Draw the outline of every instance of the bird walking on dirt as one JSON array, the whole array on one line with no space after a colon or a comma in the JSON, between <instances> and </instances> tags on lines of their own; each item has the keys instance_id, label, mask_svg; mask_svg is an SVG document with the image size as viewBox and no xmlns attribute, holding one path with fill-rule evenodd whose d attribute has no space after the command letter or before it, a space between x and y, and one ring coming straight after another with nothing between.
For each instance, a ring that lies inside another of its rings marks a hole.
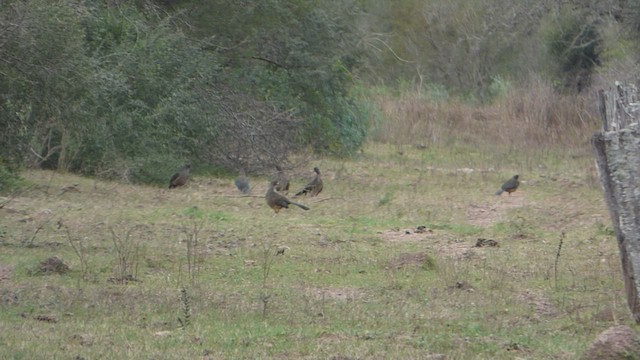
<instances>
[{"instance_id":1,"label":"bird walking on dirt","mask_svg":"<svg viewBox=\"0 0 640 360\"><path fill-rule=\"evenodd\" d=\"M283 208L288 208L290 204L297 206L305 210L309 210L309 208L301 204L291 201L284 196L275 191L275 187L277 184L277 180L272 180L270 184L267 192L265 196L265 199L268 205L273 209L276 214Z\"/></svg>"},{"instance_id":2,"label":"bird walking on dirt","mask_svg":"<svg viewBox=\"0 0 640 360\"><path fill-rule=\"evenodd\" d=\"M320 171L318 167L314 167L314 171L316 174L314 178L301 190L293 196L296 197L304 194L311 196L317 196L323 189L323 183Z\"/></svg>"},{"instance_id":3,"label":"bird walking on dirt","mask_svg":"<svg viewBox=\"0 0 640 360\"><path fill-rule=\"evenodd\" d=\"M275 165L277 171L276 175L274 179L275 180L277 181L277 185L275 186L275 190L279 192L288 192L290 183L289 178L282 168L278 165Z\"/></svg>"},{"instance_id":4,"label":"bird walking on dirt","mask_svg":"<svg viewBox=\"0 0 640 360\"><path fill-rule=\"evenodd\" d=\"M509 195L517 189L520 183L519 180L519 175L514 175L514 176L502 184L501 188L496 192L496 195L500 196L503 192L507 192Z\"/></svg>"},{"instance_id":5,"label":"bird walking on dirt","mask_svg":"<svg viewBox=\"0 0 640 360\"><path fill-rule=\"evenodd\" d=\"M250 190L249 180L248 179L245 172L244 168L242 168L241 167L239 176L235 179L235 184L238 189L243 193L245 194L249 194Z\"/></svg>"},{"instance_id":6,"label":"bird walking on dirt","mask_svg":"<svg viewBox=\"0 0 640 360\"><path fill-rule=\"evenodd\" d=\"M186 164L177 172L171 177L169 185L169 189L176 188L176 187L185 185L188 179L191 167L191 165L190 164Z\"/></svg>"}]
</instances>

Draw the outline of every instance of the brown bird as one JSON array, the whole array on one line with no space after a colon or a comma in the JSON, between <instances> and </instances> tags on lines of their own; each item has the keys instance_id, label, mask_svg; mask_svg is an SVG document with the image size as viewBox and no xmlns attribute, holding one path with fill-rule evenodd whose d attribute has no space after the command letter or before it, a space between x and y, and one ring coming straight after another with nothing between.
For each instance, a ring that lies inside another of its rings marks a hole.
<instances>
[{"instance_id":1,"label":"brown bird","mask_svg":"<svg viewBox=\"0 0 640 360\"><path fill-rule=\"evenodd\" d=\"M277 185L275 186L275 190L281 192L288 192L290 183L289 178L282 168L278 165L274 166L276 167L277 173L274 179L275 180L277 181Z\"/></svg>"},{"instance_id":2,"label":"brown bird","mask_svg":"<svg viewBox=\"0 0 640 360\"><path fill-rule=\"evenodd\" d=\"M245 194L249 194L250 190L249 180L248 179L245 172L244 168L242 168L241 167L239 176L235 179L235 184L238 189L243 193Z\"/></svg>"},{"instance_id":3,"label":"brown bird","mask_svg":"<svg viewBox=\"0 0 640 360\"><path fill-rule=\"evenodd\" d=\"M185 185L188 179L191 166L190 164L187 164L184 166L177 172L172 176L170 180L169 189L176 188L176 187Z\"/></svg>"},{"instance_id":4,"label":"brown bird","mask_svg":"<svg viewBox=\"0 0 640 360\"><path fill-rule=\"evenodd\" d=\"M277 184L277 180L272 180L270 184L267 192L265 196L266 201L269 206L273 209L275 213L279 212L281 208L288 208L290 204L295 205L305 210L309 210L309 208L301 204L293 202L288 199L284 196L276 192L274 188Z\"/></svg>"},{"instance_id":5,"label":"brown bird","mask_svg":"<svg viewBox=\"0 0 640 360\"><path fill-rule=\"evenodd\" d=\"M314 171L316 174L314 178L301 190L297 193L296 193L294 197L302 195L317 196L323 189L323 180L322 182L320 171L318 167L314 167Z\"/></svg>"},{"instance_id":6,"label":"brown bird","mask_svg":"<svg viewBox=\"0 0 640 360\"><path fill-rule=\"evenodd\" d=\"M514 175L513 177L506 181L496 193L496 195L500 196L503 192L507 191L509 195L517 189L519 185L519 175Z\"/></svg>"}]
</instances>

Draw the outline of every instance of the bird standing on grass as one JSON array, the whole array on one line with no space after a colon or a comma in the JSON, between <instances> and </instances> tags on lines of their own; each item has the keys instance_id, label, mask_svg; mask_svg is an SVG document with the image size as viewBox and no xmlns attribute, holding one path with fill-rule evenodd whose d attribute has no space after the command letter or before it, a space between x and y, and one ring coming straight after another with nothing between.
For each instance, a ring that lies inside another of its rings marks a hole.
<instances>
[{"instance_id":1,"label":"bird standing on grass","mask_svg":"<svg viewBox=\"0 0 640 360\"><path fill-rule=\"evenodd\" d=\"M270 184L267 192L265 196L265 199L268 205L273 209L276 214L280 211L281 208L288 208L289 205L295 205L305 210L309 210L309 208L301 204L291 201L284 196L276 192L274 188L277 184L277 180L272 180Z\"/></svg>"},{"instance_id":2,"label":"bird standing on grass","mask_svg":"<svg viewBox=\"0 0 640 360\"><path fill-rule=\"evenodd\" d=\"M242 168L241 167L239 176L235 179L235 184L238 189L243 193L245 194L249 194L250 190L249 180L248 179L245 172L244 168Z\"/></svg>"},{"instance_id":3,"label":"bird standing on grass","mask_svg":"<svg viewBox=\"0 0 640 360\"><path fill-rule=\"evenodd\" d=\"M503 192L507 192L509 195L517 189L519 185L519 175L514 175L513 177L506 181L496 193L496 195L500 196Z\"/></svg>"},{"instance_id":4,"label":"bird standing on grass","mask_svg":"<svg viewBox=\"0 0 640 360\"><path fill-rule=\"evenodd\" d=\"M282 168L278 165L274 166L276 167L277 173L274 179L275 180L277 181L277 185L275 186L275 190L281 192L288 192L290 183L288 177Z\"/></svg>"},{"instance_id":5,"label":"bird standing on grass","mask_svg":"<svg viewBox=\"0 0 640 360\"><path fill-rule=\"evenodd\" d=\"M169 189L176 188L176 187L185 185L188 179L191 167L191 165L190 164L186 164L177 172L172 176L170 180Z\"/></svg>"},{"instance_id":6,"label":"bird standing on grass","mask_svg":"<svg viewBox=\"0 0 640 360\"><path fill-rule=\"evenodd\" d=\"M323 182L321 176L320 171L318 167L314 167L314 171L316 174L314 178L301 190L297 193L296 193L294 197L302 195L317 196L323 189Z\"/></svg>"}]
</instances>

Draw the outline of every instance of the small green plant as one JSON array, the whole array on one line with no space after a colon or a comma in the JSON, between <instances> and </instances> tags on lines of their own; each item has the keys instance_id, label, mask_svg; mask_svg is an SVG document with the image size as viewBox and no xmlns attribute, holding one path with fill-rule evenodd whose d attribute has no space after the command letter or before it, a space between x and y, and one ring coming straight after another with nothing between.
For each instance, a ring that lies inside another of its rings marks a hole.
<instances>
[{"instance_id":1,"label":"small green plant","mask_svg":"<svg viewBox=\"0 0 640 360\"><path fill-rule=\"evenodd\" d=\"M562 246L565 238L565 234L566 233L562 232L560 237L556 255L554 263L554 276L555 286L557 290L558 284L558 268L561 252Z\"/></svg>"},{"instance_id":2,"label":"small green plant","mask_svg":"<svg viewBox=\"0 0 640 360\"><path fill-rule=\"evenodd\" d=\"M30 248L35 246L35 241L37 237L38 233L42 231L46 224L50 221L52 217L48 216L43 220L37 221L33 227L28 225L30 221L27 221L27 225L23 228L22 235L20 241L22 246Z\"/></svg>"},{"instance_id":3,"label":"small green plant","mask_svg":"<svg viewBox=\"0 0 640 360\"><path fill-rule=\"evenodd\" d=\"M389 204L393 199L393 193L394 192L388 191L379 199L378 204L379 207Z\"/></svg>"},{"instance_id":4,"label":"small green plant","mask_svg":"<svg viewBox=\"0 0 640 360\"><path fill-rule=\"evenodd\" d=\"M615 236L615 232L611 226L604 223L600 221L596 223L597 230L597 234L599 235L610 236Z\"/></svg>"},{"instance_id":5,"label":"small green plant","mask_svg":"<svg viewBox=\"0 0 640 360\"><path fill-rule=\"evenodd\" d=\"M11 165L0 156L0 193L10 192L19 189L22 185L24 181L19 175L17 167ZM5 204L0 201L0 209Z\"/></svg>"},{"instance_id":6,"label":"small green plant","mask_svg":"<svg viewBox=\"0 0 640 360\"><path fill-rule=\"evenodd\" d=\"M185 330L191 323L191 311L190 298L188 294L187 289L183 287L180 291L181 314L178 318L179 325L181 329Z\"/></svg>"},{"instance_id":7,"label":"small green plant","mask_svg":"<svg viewBox=\"0 0 640 360\"><path fill-rule=\"evenodd\" d=\"M517 238L525 238L531 235L533 231L531 224L528 219L519 215L517 215L504 222L496 223L496 230L502 231L508 234L512 237Z\"/></svg>"},{"instance_id":8,"label":"small green plant","mask_svg":"<svg viewBox=\"0 0 640 360\"><path fill-rule=\"evenodd\" d=\"M424 270L429 271L436 270L437 268L437 264L436 259L431 255L427 254L426 253L424 258L420 264L420 268Z\"/></svg>"},{"instance_id":9,"label":"small green plant","mask_svg":"<svg viewBox=\"0 0 640 360\"><path fill-rule=\"evenodd\" d=\"M199 247L199 235L200 233L206 225L206 219L203 212L194 206L186 210L185 214L188 218L188 223L183 226L183 232L185 236L187 266L187 270L190 281L193 284L197 282L200 268L198 263L199 261L198 255Z\"/></svg>"},{"instance_id":10,"label":"small green plant","mask_svg":"<svg viewBox=\"0 0 640 360\"><path fill-rule=\"evenodd\" d=\"M268 281L271 270L271 267L274 261L277 254L285 254L284 248L277 249L276 248L274 252L274 246L270 242L266 241L263 245L262 252L262 284L261 288L260 297L262 308L262 317L266 319L268 308L269 302L271 298L270 290Z\"/></svg>"},{"instance_id":11,"label":"small green plant","mask_svg":"<svg viewBox=\"0 0 640 360\"><path fill-rule=\"evenodd\" d=\"M508 80L499 75L492 77L489 87L488 91L488 95L491 100L497 100L506 95L511 85Z\"/></svg>"}]
</instances>

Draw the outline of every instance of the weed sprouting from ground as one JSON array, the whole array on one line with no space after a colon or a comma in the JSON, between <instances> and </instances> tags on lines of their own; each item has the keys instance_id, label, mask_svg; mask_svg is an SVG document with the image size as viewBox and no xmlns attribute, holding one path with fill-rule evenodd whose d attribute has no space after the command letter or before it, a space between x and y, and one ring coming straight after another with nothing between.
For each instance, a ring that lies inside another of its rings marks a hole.
<instances>
[{"instance_id":1,"label":"weed sprouting from ground","mask_svg":"<svg viewBox=\"0 0 640 360\"><path fill-rule=\"evenodd\" d=\"M66 236L67 241L70 246L77 257L80 263L80 269L83 281L89 280L90 272L89 267L89 263L88 240L86 236L77 235L73 235L68 225L61 220L58 220L58 228L63 228Z\"/></svg>"},{"instance_id":2,"label":"weed sprouting from ground","mask_svg":"<svg viewBox=\"0 0 640 360\"><path fill-rule=\"evenodd\" d=\"M393 193L391 192L385 192L383 196L379 199L378 204L379 207L389 204L392 201L393 197Z\"/></svg>"},{"instance_id":3,"label":"weed sprouting from ground","mask_svg":"<svg viewBox=\"0 0 640 360\"><path fill-rule=\"evenodd\" d=\"M421 262L420 267L424 270L429 271L436 270L437 268L437 264L436 259L432 256L428 254L426 254L424 260Z\"/></svg>"},{"instance_id":4,"label":"weed sprouting from ground","mask_svg":"<svg viewBox=\"0 0 640 360\"><path fill-rule=\"evenodd\" d=\"M178 317L179 327L184 330L191 324L191 301L187 289L183 287L180 291L181 315Z\"/></svg>"},{"instance_id":5,"label":"weed sprouting from ground","mask_svg":"<svg viewBox=\"0 0 640 360\"><path fill-rule=\"evenodd\" d=\"M8 205L18 197L22 196L26 193L33 188L33 185L25 186L21 186L15 185L18 187L17 188L10 192L7 198L5 199L0 200L0 209L1 209ZM22 182L22 179L18 180Z\"/></svg>"},{"instance_id":6,"label":"weed sprouting from ground","mask_svg":"<svg viewBox=\"0 0 640 360\"><path fill-rule=\"evenodd\" d=\"M614 236L616 235L614 230L613 230L612 226L604 224L603 222L598 222L596 225L598 230L598 234L601 235L610 236Z\"/></svg>"},{"instance_id":7,"label":"weed sprouting from ground","mask_svg":"<svg viewBox=\"0 0 640 360\"><path fill-rule=\"evenodd\" d=\"M48 224L51 220L51 216L47 216L44 220L38 221L35 225L35 230L30 231L32 228L27 225L23 229L22 236L20 240L22 246L27 247L34 247L36 238L39 232L43 230L44 226Z\"/></svg>"},{"instance_id":8,"label":"weed sprouting from ground","mask_svg":"<svg viewBox=\"0 0 640 360\"><path fill-rule=\"evenodd\" d=\"M555 287L557 291L558 285L558 267L560 259L562 247L565 238L565 234L566 233L562 232L560 237L556 254L554 264L554 277Z\"/></svg>"},{"instance_id":9,"label":"weed sprouting from ground","mask_svg":"<svg viewBox=\"0 0 640 360\"><path fill-rule=\"evenodd\" d=\"M260 294L260 298L262 309L262 316L264 320L267 315L269 303L272 295L271 294L269 282L269 277L271 272L271 268L276 256L279 254L285 255L285 248L277 248L272 245L270 241L264 241L262 249L262 260L261 264L262 272L262 284Z\"/></svg>"},{"instance_id":10,"label":"weed sprouting from ground","mask_svg":"<svg viewBox=\"0 0 640 360\"><path fill-rule=\"evenodd\" d=\"M183 232L185 236L186 251L187 271L190 281L192 285L198 282L198 277L200 269L199 262L199 235L206 225L206 219L203 212L195 206L184 211L188 218L188 223L183 226Z\"/></svg>"},{"instance_id":11,"label":"weed sprouting from ground","mask_svg":"<svg viewBox=\"0 0 640 360\"><path fill-rule=\"evenodd\" d=\"M114 226L109 226L115 253L116 263L115 276L112 281L123 284L129 281L134 281L138 279L138 273L140 254L144 243L149 241L152 237L148 236L149 230L148 226L139 224L128 227L126 224L120 224L116 227L121 230L119 234Z\"/></svg>"}]
</instances>

